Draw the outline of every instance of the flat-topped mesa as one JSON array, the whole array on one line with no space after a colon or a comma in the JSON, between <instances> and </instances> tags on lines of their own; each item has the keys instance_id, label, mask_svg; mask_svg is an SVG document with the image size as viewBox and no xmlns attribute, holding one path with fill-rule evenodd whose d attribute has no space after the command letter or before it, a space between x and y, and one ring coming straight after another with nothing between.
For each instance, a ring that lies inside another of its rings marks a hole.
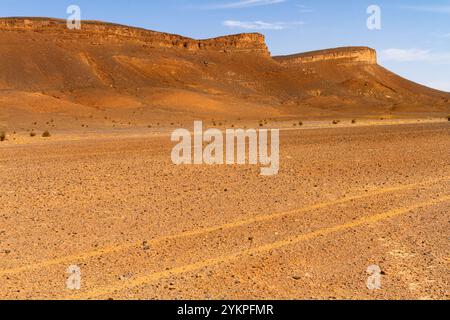
<instances>
[{"instance_id":1,"label":"flat-topped mesa","mask_svg":"<svg viewBox=\"0 0 450 320\"><path fill-rule=\"evenodd\" d=\"M201 40L193 40L192 46L197 46L201 49L207 49L219 51L231 51L235 52L238 51L251 52L258 53L263 55L270 56L270 53L266 44L264 35L257 33L246 33L242 34L239 34L219 37L211 39Z\"/></svg>"},{"instance_id":2,"label":"flat-topped mesa","mask_svg":"<svg viewBox=\"0 0 450 320\"><path fill-rule=\"evenodd\" d=\"M46 35L47 34L57 36L59 41L70 41L76 39L88 39L98 44L109 42L137 41L154 48L176 48L185 49L191 51L208 50L222 52L247 52L270 56L270 54L263 35L258 33L252 33L232 35L209 39L202 40L198 40L173 34L158 32L150 30L116 24L93 21L82 21L80 30L67 28L67 20L48 18L0 18L0 31L21 32L33 32Z\"/></svg>"},{"instance_id":3,"label":"flat-topped mesa","mask_svg":"<svg viewBox=\"0 0 450 320\"><path fill-rule=\"evenodd\" d=\"M277 61L283 64L288 65L305 63L326 62L333 62L339 64L377 64L377 54L374 49L367 47L342 47L340 48L328 49L324 50L314 51L292 55L274 57Z\"/></svg>"}]
</instances>

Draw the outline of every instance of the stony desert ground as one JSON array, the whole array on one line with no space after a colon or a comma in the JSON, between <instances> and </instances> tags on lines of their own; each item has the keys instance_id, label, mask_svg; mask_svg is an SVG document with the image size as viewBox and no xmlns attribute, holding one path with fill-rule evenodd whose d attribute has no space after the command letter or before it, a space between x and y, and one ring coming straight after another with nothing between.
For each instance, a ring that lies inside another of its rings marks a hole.
<instances>
[{"instance_id":1,"label":"stony desert ground","mask_svg":"<svg viewBox=\"0 0 450 320\"><path fill-rule=\"evenodd\" d=\"M173 34L96 21L84 21L81 30L69 30L64 19L23 17L0 19L0 299L429 299L449 299L450 177L450 93L425 87L394 74L379 64L374 48L354 46L273 57L262 33L247 33L200 40ZM177 128L191 128L195 120L202 120L207 128L280 128L280 174L269 177L260 176L260 165L175 166L171 160L171 132ZM368 267L375 265L381 268L381 289L367 289ZM81 289L75 291L67 287L68 269L81 271ZM48 130L50 137L41 137Z\"/></svg>"},{"instance_id":2,"label":"stony desert ground","mask_svg":"<svg viewBox=\"0 0 450 320\"><path fill-rule=\"evenodd\" d=\"M139 131L116 134L57 134L48 139L37 137L30 141L8 140L0 145L0 299L314 299L449 299L450 218L450 122L436 121L428 123L346 126L342 125L314 128L294 128L281 131L280 174L270 177L259 176L259 166L174 166L170 159L172 144L168 130ZM382 288L374 291L366 289L367 267L378 264L382 271ZM82 279L81 290L66 289L67 268L72 265L80 266Z\"/></svg>"}]
</instances>

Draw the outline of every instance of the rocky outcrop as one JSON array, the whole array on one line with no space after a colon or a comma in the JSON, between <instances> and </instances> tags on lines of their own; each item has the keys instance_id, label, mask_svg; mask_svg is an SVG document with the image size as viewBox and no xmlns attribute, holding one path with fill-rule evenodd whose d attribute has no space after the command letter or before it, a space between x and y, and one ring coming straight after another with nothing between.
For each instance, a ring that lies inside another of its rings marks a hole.
<instances>
[{"instance_id":1,"label":"rocky outcrop","mask_svg":"<svg viewBox=\"0 0 450 320\"><path fill-rule=\"evenodd\" d=\"M0 31L19 32L31 32L57 35L60 41L71 41L77 38L90 39L98 44L106 41L110 43L114 41L122 42L125 41L138 41L149 47L158 48L178 48L192 51L207 50L223 52L247 52L270 56L265 40L264 35L257 33L239 34L203 40L198 40L171 34L114 24L94 21L83 21L81 30L73 30L67 29L66 20L45 18L0 18Z\"/></svg>"},{"instance_id":2,"label":"rocky outcrop","mask_svg":"<svg viewBox=\"0 0 450 320\"><path fill-rule=\"evenodd\" d=\"M276 60L283 64L288 65L331 61L337 64L377 64L377 55L375 50L367 47L343 47L341 48L337 48L303 53L294 55L275 57Z\"/></svg>"}]
</instances>

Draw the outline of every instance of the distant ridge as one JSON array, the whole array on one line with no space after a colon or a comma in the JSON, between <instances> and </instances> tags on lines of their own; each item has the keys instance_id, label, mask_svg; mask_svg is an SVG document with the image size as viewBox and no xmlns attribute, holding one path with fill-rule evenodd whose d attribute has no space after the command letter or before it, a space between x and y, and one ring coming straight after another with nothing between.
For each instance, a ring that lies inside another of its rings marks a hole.
<instances>
[{"instance_id":1,"label":"distant ridge","mask_svg":"<svg viewBox=\"0 0 450 320\"><path fill-rule=\"evenodd\" d=\"M377 64L376 50L366 47L342 47L277 57L271 57L263 35L256 33L241 34L198 40L172 34L95 21L84 21L81 30L68 30L65 20L45 18L0 18L0 124L11 123L17 126L42 121L46 123L59 118L67 125L77 123L74 119L84 119L84 124L97 118L97 126L103 125L107 119L114 118L115 123L136 123L145 124L168 119L239 119L285 118L400 117L419 115L444 117L450 114L450 94L422 86L396 75Z\"/></svg>"},{"instance_id":2,"label":"distant ridge","mask_svg":"<svg viewBox=\"0 0 450 320\"><path fill-rule=\"evenodd\" d=\"M340 61L350 63L377 64L377 54L375 50L371 48L367 47L342 47L338 48L329 49L313 51L293 55L279 56L274 58L283 63L305 63L329 61L329 60Z\"/></svg>"},{"instance_id":3,"label":"distant ridge","mask_svg":"<svg viewBox=\"0 0 450 320\"><path fill-rule=\"evenodd\" d=\"M66 26L66 20L50 18L16 17L11 17L7 18L0 18L0 30L7 31L26 31L43 33L58 34L59 36L73 38L74 36L93 35L101 35L110 40L125 40L129 39L140 40L153 47L182 48L194 51L201 50L234 51L259 53L265 55L270 55L263 35L258 33L244 33L214 38L210 39L198 40L182 36L140 28L105 22L83 20L81 30L69 30Z\"/></svg>"}]
</instances>

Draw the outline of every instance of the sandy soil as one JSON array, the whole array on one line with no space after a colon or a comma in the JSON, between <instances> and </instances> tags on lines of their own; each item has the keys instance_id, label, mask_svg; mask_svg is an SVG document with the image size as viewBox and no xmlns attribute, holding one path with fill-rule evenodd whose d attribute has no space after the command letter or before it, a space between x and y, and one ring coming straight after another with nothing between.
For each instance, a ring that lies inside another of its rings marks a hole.
<instances>
[{"instance_id":1,"label":"sandy soil","mask_svg":"<svg viewBox=\"0 0 450 320\"><path fill-rule=\"evenodd\" d=\"M0 145L0 298L55 299L233 299L449 299L450 227L450 123L437 122L384 126L347 126L309 130L283 130L281 136L281 166L279 176L261 178L258 166L173 166L170 160L171 142L165 134L139 132L108 135L94 135L87 139L52 136L49 140L38 137L33 141L6 141ZM382 289L373 291L366 289L367 267L374 264L382 268ZM67 269L71 265L80 266L82 274L82 290L76 291L66 289Z\"/></svg>"}]
</instances>

